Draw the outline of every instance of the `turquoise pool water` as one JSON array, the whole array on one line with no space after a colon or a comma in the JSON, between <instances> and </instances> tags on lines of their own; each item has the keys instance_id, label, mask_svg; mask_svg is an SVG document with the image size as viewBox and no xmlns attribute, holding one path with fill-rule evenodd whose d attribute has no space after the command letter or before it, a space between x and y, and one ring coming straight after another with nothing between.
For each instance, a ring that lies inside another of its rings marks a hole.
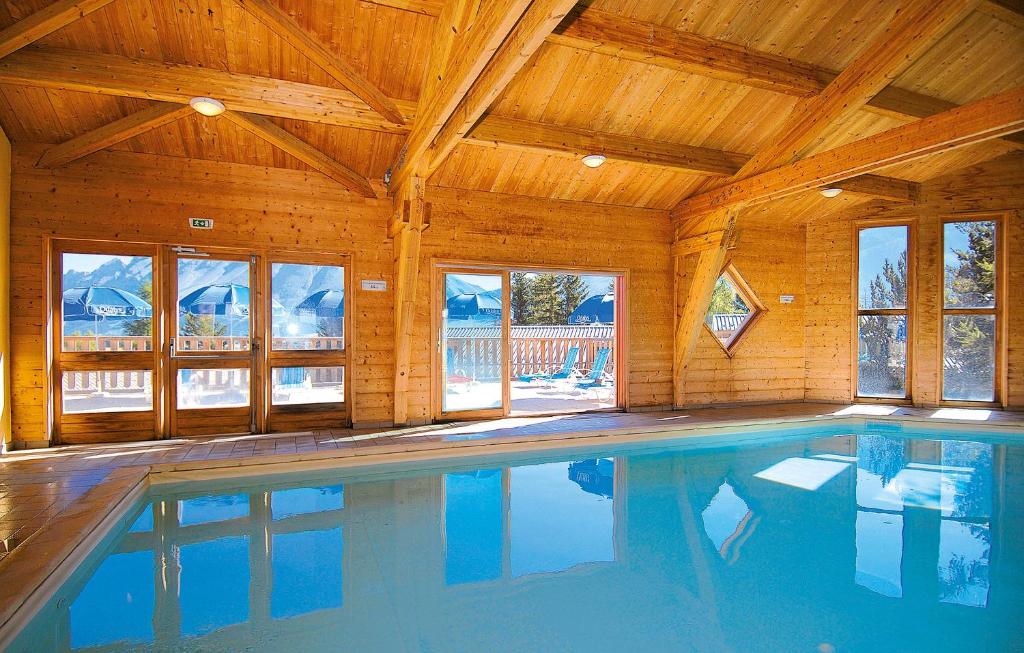
<instances>
[{"instance_id":1,"label":"turquoise pool water","mask_svg":"<svg viewBox=\"0 0 1024 653\"><path fill-rule=\"evenodd\" d=\"M925 433L884 426L876 430L829 427L765 434L756 442L718 438L622 449L577 450L538 457L497 458L426 470L395 467L158 487L84 563L9 649L16 652L77 651L680 651L1024 651L1024 439L955 432Z\"/></svg>"}]
</instances>

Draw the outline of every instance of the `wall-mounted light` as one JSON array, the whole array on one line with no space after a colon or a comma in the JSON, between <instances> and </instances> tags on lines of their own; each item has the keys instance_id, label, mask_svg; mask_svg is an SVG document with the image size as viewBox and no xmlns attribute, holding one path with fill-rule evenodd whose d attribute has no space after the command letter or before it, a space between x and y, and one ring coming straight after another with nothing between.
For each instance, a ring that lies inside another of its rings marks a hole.
<instances>
[{"instance_id":1,"label":"wall-mounted light","mask_svg":"<svg viewBox=\"0 0 1024 653\"><path fill-rule=\"evenodd\" d=\"M215 99L207 97L195 97L189 100L189 105L196 111L204 116L213 117L219 115L225 111L225 107L223 103Z\"/></svg>"},{"instance_id":2,"label":"wall-mounted light","mask_svg":"<svg viewBox=\"0 0 1024 653\"><path fill-rule=\"evenodd\" d=\"M819 191L821 195L827 198L833 198L837 196L844 191L843 189L836 187L827 187L829 188L824 188Z\"/></svg>"},{"instance_id":3,"label":"wall-mounted light","mask_svg":"<svg viewBox=\"0 0 1024 653\"><path fill-rule=\"evenodd\" d=\"M590 168L596 168L602 165L606 161L606 157L601 154L588 154L581 159L584 165Z\"/></svg>"}]
</instances>

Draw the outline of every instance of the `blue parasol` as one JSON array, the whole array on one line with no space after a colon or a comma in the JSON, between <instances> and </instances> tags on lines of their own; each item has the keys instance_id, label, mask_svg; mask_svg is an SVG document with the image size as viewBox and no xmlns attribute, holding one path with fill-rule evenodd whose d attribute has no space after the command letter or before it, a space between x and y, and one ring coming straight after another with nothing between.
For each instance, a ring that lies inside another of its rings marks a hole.
<instances>
[{"instance_id":1,"label":"blue parasol","mask_svg":"<svg viewBox=\"0 0 1024 653\"><path fill-rule=\"evenodd\" d=\"M595 295L585 300L571 313L568 319L568 324L572 325L593 324L613 324L615 319L614 298L613 292L603 295Z\"/></svg>"},{"instance_id":2,"label":"blue parasol","mask_svg":"<svg viewBox=\"0 0 1024 653\"><path fill-rule=\"evenodd\" d=\"M317 291L304 299L293 309L294 315L321 318L336 318L344 316L344 291L330 289Z\"/></svg>"},{"instance_id":3,"label":"blue parasol","mask_svg":"<svg viewBox=\"0 0 1024 653\"><path fill-rule=\"evenodd\" d=\"M237 284L215 284L200 287L187 294L179 300L179 310L181 314L204 315L232 315L240 317L249 317L250 292L248 287Z\"/></svg>"},{"instance_id":4,"label":"blue parasol","mask_svg":"<svg viewBox=\"0 0 1024 653\"><path fill-rule=\"evenodd\" d=\"M76 320L89 321L110 318L143 318L152 316L152 308L144 299L126 290L103 286L69 288L63 292L63 320L68 321Z\"/></svg>"},{"instance_id":5,"label":"blue parasol","mask_svg":"<svg viewBox=\"0 0 1024 653\"><path fill-rule=\"evenodd\" d=\"M446 304L449 319L468 319L480 315L501 315L501 300L487 294L469 293L462 293L448 298Z\"/></svg>"}]
</instances>

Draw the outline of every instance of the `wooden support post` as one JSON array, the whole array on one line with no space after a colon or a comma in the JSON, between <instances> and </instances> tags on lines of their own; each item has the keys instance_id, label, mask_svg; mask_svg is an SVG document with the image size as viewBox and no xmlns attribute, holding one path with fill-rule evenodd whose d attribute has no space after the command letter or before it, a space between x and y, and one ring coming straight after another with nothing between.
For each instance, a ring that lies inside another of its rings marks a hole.
<instances>
[{"instance_id":1,"label":"wooden support post","mask_svg":"<svg viewBox=\"0 0 1024 653\"><path fill-rule=\"evenodd\" d=\"M411 368L411 356L417 286L419 277L419 256L422 233L429 225L430 204L424 201L425 179L413 176L395 193L396 218L389 231L394 238L395 266L394 292L395 296L395 342L394 421L396 425L408 424L408 393Z\"/></svg>"},{"instance_id":2,"label":"wooden support post","mask_svg":"<svg viewBox=\"0 0 1024 653\"><path fill-rule=\"evenodd\" d=\"M685 394L685 372L695 350L715 285L725 264L728 251L735 237L736 209L727 209L715 213L709 223L711 228L704 234L677 241L673 244L676 325L674 343L673 386L673 403L675 407L683 407ZM684 287L681 283L685 264L695 253L697 257L689 285Z\"/></svg>"}]
</instances>

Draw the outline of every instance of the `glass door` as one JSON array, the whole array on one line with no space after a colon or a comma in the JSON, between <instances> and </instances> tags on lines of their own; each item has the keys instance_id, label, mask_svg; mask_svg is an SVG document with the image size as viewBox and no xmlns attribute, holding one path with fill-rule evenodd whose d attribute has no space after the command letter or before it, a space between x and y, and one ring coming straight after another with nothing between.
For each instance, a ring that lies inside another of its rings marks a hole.
<instances>
[{"instance_id":1,"label":"glass door","mask_svg":"<svg viewBox=\"0 0 1024 653\"><path fill-rule=\"evenodd\" d=\"M169 335L169 397L170 433L177 436L210 434L262 432L263 428L262 398L253 388L263 387L256 375L262 373L257 363L260 341L262 311L252 310L260 304L255 272L256 257L248 255L206 254L174 247L169 253L171 310L166 311L166 328Z\"/></svg>"},{"instance_id":2,"label":"glass door","mask_svg":"<svg viewBox=\"0 0 1024 653\"><path fill-rule=\"evenodd\" d=\"M508 402L507 367L507 344L508 318L505 273L473 270L442 270L440 274L442 301L438 346L440 381L440 413L446 416L485 417L503 415Z\"/></svg>"}]
</instances>

